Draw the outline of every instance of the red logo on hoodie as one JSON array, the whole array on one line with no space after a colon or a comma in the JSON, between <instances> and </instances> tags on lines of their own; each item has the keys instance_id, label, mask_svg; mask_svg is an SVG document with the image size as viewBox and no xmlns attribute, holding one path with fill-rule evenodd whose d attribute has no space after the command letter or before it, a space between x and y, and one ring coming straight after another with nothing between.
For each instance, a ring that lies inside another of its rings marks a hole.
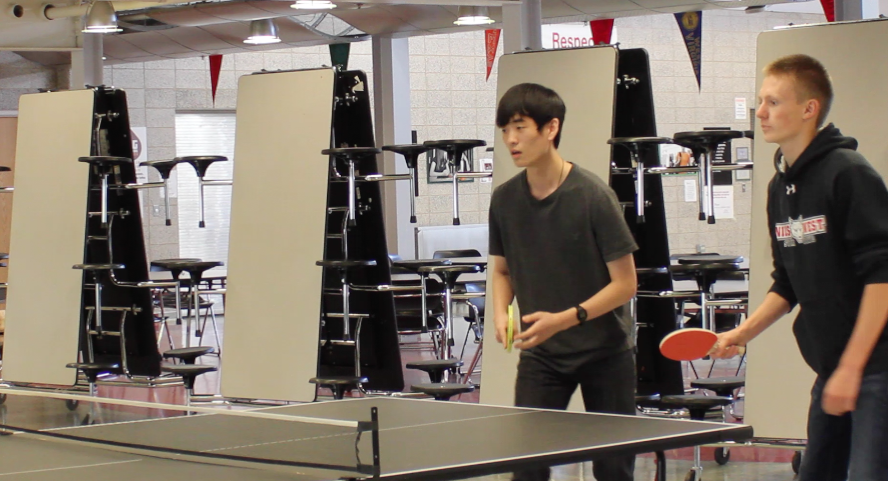
<instances>
[{"instance_id":1,"label":"red logo on hoodie","mask_svg":"<svg viewBox=\"0 0 888 481\"><path fill-rule=\"evenodd\" d=\"M775 232L776 238L784 243L784 247L792 247L798 244L809 244L815 242L815 236L819 234L823 234L827 232L827 224L825 216L821 215L804 219L801 215L798 219L789 218L788 223L780 223L775 225Z\"/></svg>"}]
</instances>

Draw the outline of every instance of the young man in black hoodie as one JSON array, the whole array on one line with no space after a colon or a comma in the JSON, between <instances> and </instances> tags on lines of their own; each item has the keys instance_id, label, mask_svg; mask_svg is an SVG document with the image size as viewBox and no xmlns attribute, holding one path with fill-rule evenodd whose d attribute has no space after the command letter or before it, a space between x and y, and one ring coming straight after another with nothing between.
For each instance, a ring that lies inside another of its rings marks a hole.
<instances>
[{"instance_id":1,"label":"young man in black hoodie","mask_svg":"<svg viewBox=\"0 0 888 481\"><path fill-rule=\"evenodd\" d=\"M715 357L729 357L798 304L802 308L792 327L803 357L818 375L812 393L808 422L808 442L799 477L801 481L825 480L888 481L888 333L884 329L888 315L888 191L881 177L857 150L857 140L843 136L832 123L821 129L833 97L829 76L819 61L804 55L793 55L776 60L765 68L757 113L765 141L780 145L775 158L777 172L769 185L768 214L774 267L772 287L761 306L738 328L720 335Z\"/></svg>"}]
</instances>

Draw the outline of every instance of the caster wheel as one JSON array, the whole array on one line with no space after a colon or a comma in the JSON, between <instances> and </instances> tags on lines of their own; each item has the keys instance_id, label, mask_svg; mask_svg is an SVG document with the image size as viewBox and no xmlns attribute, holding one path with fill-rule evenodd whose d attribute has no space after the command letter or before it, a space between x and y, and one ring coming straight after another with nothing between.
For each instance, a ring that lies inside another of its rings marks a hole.
<instances>
[{"instance_id":1,"label":"caster wheel","mask_svg":"<svg viewBox=\"0 0 888 481\"><path fill-rule=\"evenodd\" d=\"M79 401L77 400L73 400L69 399L65 401L65 405L68 410L72 411L76 410L79 405Z\"/></svg>"},{"instance_id":2,"label":"caster wheel","mask_svg":"<svg viewBox=\"0 0 888 481\"><path fill-rule=\"evenodd\" d=\"M715 450L714 454L714 458L718 465L724 465L728 463L730 459L730 452L729 448L724 447L720 447Z\"/></svg>"},{"instance_id":3,"label":"caster wheel","mask_svg":"<svg viewBox=\"0 0 888 481\"><path fill-rule=\"evenodd\" d=\"M4 394L0 394L0 405L4 404L7 399L7 394L3 393Z\"/></svg>"},{"instance_id":4,"label":"caster wheel","mask_svg":"<svg viewBox=\"0 0 888 481\"><path fill-rule=\"evenodd\" d=\"M693 470L690 470L687 474L684 479L684 481L699 481L697 477L697 472Z\"/></svg>"},{"instance_id":5,"label":"caster wheel","mask_svg":"<svg viewBox=\"0 0 888 481\"><path fill-rule=\"evenodd\" d=\"M796 451L793 455L791 462L792 469L795 474L799 474L803 455L803 451Z\"/></svg>"}]
</instances>

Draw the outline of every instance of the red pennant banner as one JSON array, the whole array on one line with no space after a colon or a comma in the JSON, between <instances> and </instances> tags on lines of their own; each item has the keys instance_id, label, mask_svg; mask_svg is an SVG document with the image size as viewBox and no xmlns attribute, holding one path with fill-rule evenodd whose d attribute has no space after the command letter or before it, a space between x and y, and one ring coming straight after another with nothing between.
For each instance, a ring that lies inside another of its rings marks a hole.
<instances>
[{"instance_id":1,"label":"red pennant banner","mask_svg":"<svg viewBox=\"0 0 888 481\"><path fill-rule=\"evenodd\" d=\"M834 0L820 0L824 13L828 22L835 22L835 7Z\"/></svg>"},{"instance_id":2,"label":"red pennant banner","mask_svg":"<svg viewBox=\"0 0 888 481\"><path fill-rule=\"evenodd\" d=\"M210 75L212 100L215 104L215 98L222 62L222 55L210 55L209 58Z\"/></svg>"},{"instance_id":3,"label":"red pennant banner","mask_svg":"<svg viewBox=\"0 0 888 481\"><path fill-rule=\"evenodd\" d=\"M489 29L485 31L486 60L487 64L486 80L489 79L495 59L501 32L501 29Z\"/></svg>"},{"instance_id":4,"label":"red pennant banner","mask_svg":"<svg viewBox=\"0 0 888 481\"><path fill-rule=\"evenodd\" d=\"M598 20L590 21L590 27L594 44L597 45L606 45L611 43L611 39L614 23L614 19L602 19Z\"/></svg>"}]
</instances>

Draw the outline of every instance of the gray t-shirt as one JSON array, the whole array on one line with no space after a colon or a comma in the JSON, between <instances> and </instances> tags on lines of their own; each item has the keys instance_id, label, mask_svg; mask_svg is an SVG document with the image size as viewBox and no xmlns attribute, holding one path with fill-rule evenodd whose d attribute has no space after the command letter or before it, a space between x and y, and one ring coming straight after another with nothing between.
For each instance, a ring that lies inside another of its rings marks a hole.
<instances>
[{"instance_id":1,"label":"gray t-shirt","mask_svg":"<svg viewBox=\"0 0 888 481\"><path fill-rule=\"evenodd\" d=\"M524 170L497 188L492 195L489 214L489 251L491 255L504 256L510 272L512 287L523 315L539 311L557 312L571 308L590 298L611 282L606 264L634 252L638 248L623 216L622 209L613 190L596 175L574 164L563 183L545 199L538 200L532 196ZM560 332L528 352L551 361L555 367L569 371L584 363L616 354L632 348L632 322L626 305L597 318Z\"/></svg>"}]
</instances>

